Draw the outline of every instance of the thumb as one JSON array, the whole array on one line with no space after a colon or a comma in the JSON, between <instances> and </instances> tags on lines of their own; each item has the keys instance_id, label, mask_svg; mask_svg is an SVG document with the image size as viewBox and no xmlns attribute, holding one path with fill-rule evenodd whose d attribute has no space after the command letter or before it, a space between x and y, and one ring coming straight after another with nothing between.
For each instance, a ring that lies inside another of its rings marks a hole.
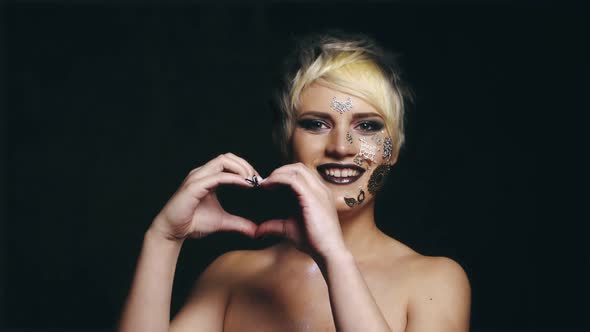
<instances>
[{"instance_id":1,"label":"thumb","mask_svg":"<svg viewBox=\"0 0 590 332\"><path fill-rule=\"evenodd\" d=\"M302 238L300 229L299 228L297 222L294 218L290 217L285 219L274 219L268 220L259 225L256 231L255 237L260 237L270 235L278 236L286 238L296 243L300 243Z\"/></svg>"},{"instance_id":2,"label":"thumb","mask_svg":"<svg viewBox=\"0 0 590 332\"><path fill-rule=\"evenodd\" d=\"M257 225L252 221L248 219L238 216L227 213L223 217L218 230L229 231L235 231L243 234L249 237L254 237L256 233L257 229Z\"/></svg>"}]
</instances>

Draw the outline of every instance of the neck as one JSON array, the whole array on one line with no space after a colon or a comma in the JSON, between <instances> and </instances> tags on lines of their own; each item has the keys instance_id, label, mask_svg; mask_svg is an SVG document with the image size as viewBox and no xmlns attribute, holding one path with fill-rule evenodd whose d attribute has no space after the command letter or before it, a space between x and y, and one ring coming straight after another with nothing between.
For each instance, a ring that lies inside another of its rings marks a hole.
<instances>
[{"instance_id":1,"label":"neck","mask_svg":"<svg viewBox=\"0 0 590 332\"><path fill-rule=\"evenodd\" d=\"M377 252L376 247L380 245L380 240L386 235L377 228L375 223L374 212L374 200L372 200L365 205L356 209L352 209L343 213L339 213L339 217L343 238L348 249L357 260L368 259Z\"/></svg>"}]
</instances>

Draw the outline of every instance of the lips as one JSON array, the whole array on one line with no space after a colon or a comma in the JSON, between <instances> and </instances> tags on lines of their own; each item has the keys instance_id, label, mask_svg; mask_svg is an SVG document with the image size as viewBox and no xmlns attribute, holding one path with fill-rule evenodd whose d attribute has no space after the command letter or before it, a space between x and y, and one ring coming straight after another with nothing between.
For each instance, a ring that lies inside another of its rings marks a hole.
<instances>
[{"instance_id":1,"label":"lips","mask_svg":"<svg viewBox=\"0 0 590 332\"><path fill-rule=\"evenodd\" d=\"M317 167L318 172L323 178L325 180L330 183L340 185L344 185L352 183L359 179L365 171L364 169L354 164L344 164L330 163L328 164L324 164Z\"/></svg>"}]
</instances>

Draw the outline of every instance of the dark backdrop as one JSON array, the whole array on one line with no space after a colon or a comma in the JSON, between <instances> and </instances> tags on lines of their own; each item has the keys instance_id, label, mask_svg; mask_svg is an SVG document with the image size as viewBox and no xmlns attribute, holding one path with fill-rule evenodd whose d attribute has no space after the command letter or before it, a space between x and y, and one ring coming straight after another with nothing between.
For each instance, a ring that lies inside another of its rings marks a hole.
<instances>
[{"instance_id":1,"label":"dark backdrop","mask_svg":"<svg viewBox=\"0 0 590 332\"><path fill-rule=\"evenodd\" d=\"M228 150L248 159L265 176L280 163L271 143L268 103L274 70L293 35L329 28L366 32L402 56L401 61L416 97L407 117L407 141L378 207L378 222L384 231L424 254L449 256L462 264L470 278L473 291L472 323L473 329L581 328L588 325L588 241L584 200L584 116L582 112L587 63L583 63L588 35L583 31L581 7L556 6L551 1L502 3L374 1L366 3L292 1L198 3L186 1L163 3L99 1L88 4L43 1L5 3L2 7L2 110L0 114L2 177L0 303L4 327L33 327L102 328L114 325L129 287L144 231L189 170ZM258 248L271 242L255 242L235 234L218 234L200 241L188 241L183 248L175 281L172 311L178 310L199 272L220 253L239 248ZM273 201L262 202L229 194L224 199L234 209L256 215Z\"/></svg>"}]
</instances>

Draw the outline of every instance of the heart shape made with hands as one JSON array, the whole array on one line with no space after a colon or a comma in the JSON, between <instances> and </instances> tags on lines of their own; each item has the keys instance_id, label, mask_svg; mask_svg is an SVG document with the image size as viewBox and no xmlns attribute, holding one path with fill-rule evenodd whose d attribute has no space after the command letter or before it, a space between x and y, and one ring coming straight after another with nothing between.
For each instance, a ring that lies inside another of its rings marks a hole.
<instances>
[{"instance_id":1,"label":"heart shape made with hands","mask_svg":"<svg viewBox=\"0 0 590 332\"><path fill-rule=\"evenodd\" d=\"M231 214L246 218L258 224L271 219L286 218L299 215L301 210L295 194L292 189L286 186L279 186L271 188L256 187L248 188L228 185L224 185L217 188L216 192L218 200L225 211Z\"/></svg>"}]
</instances>

